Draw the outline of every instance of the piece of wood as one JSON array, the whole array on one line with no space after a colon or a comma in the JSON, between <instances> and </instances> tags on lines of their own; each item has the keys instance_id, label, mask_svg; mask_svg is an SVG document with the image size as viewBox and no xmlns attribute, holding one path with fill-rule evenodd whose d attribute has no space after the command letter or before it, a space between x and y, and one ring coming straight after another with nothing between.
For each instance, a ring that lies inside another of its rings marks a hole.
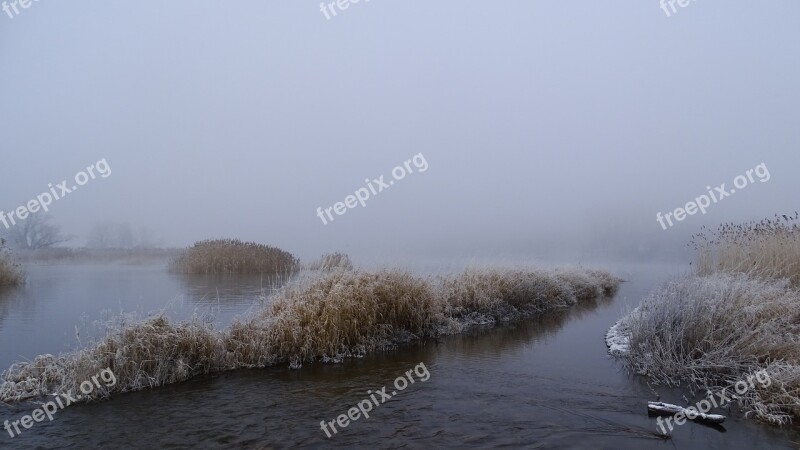
<instances>
[{"instance_id":1,"label":"piece of wood","mask_svg":"<svg viewBox=\"0 0 800 450\"><path fill-rule=\"evenodd\" d=\"M685 417L689 420L706 423L720 424L724 422L726 418L725 416L716 414L709 414L694 410L690 411L683 407L676 405L660 402L648 402L648 412L654 414L664 416L671 416L679 413L683 413Z\"/></svg>"}]
</instances>

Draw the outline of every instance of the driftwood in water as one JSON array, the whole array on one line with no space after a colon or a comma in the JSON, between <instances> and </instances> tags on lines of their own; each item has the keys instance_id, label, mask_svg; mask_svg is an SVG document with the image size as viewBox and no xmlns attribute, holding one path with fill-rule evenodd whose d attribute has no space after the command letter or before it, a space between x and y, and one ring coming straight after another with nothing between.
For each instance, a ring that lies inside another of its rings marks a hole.
<instances>
[{"instance_id":1,"label":"driftwood in water","mask_svg":"<svg viewBox=\"0 0 800 450\"><path fill-rule=\"evenodd\" d=\"M681 413L689 420L705 423L720 424L724 422L726 417L722 415L702 413L694 408L692 410L679 406L661 402L648 402L648 412L652 414L663 416L670 416Z\"/></svg>"}]
</instances>

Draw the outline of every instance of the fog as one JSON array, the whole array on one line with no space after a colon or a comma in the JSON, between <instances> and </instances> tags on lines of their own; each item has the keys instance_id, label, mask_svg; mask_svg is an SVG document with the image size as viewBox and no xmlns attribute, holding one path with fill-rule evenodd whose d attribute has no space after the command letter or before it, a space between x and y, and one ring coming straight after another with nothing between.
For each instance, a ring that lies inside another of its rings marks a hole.
<instances>
[{"instance_id":1,"label":"fog","mask_svg":"<svg viewBox=\"0 0 800 450\"><path fill-rule=\"evenodd\" d=\"M313 1L62 2L41 0L11 18L0 11L0 149L0 210L11 211L61 182L105 158L110 170L49 206L53 221L76 238L69 245L84 246L87 231L100 220L151 228L168 246L185 246L204 238L233 237L276 245L306 259L335 249L350 253L356 261L406 262L438 257L476 258L682 258L686 241L704 225L764 218L798 209L800 70L800 4L792 0L759 3L696 1L667 18L656 0L543 2L361 1L328 20ZM664 230L655 217L679 208L723 183L732 188L734 179L763 162L769 171L768 182L756 177L748 187ZM384 175L420 154L428 169L412 173L326 224L317 214Z\"/></svg>"}]
</instances>

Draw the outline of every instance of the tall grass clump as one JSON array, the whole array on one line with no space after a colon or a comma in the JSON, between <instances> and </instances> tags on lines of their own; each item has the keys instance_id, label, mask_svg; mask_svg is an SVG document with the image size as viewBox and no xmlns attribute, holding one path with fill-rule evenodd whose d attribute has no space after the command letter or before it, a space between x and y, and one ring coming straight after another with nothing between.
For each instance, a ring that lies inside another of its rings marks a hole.
<instances>
[{"instance_id":1,"label":"tall grass clump","mask_svg":"<svg viewBox=\"0 0 800 450\"><path fill-rule=\"evenodd\" d=\"M620 357L630 370L648 376L653 382L674 386L685 383L693 390L732 391L736 382L764 369L773 382L767 386L757 384L737 399L741 408L759 419L776 424L784 424L800 416L800 297L798 264L800 256L798 229L793 218L782 216L776 219L741 225L724 225L715 232L696 236L694 241L698 255L697 273L667 282L651 294L630 314L615 325L607 338L613 354Z\"/></svg>"},{"instance_id":2,"label":"tall grass clump","mask_svg":"<svg viewBox=\"0 0 800 450\"><path fill-rule=\"evenodd\" d=\"M237 356L236 365L255 367L289 361L296 365L321 359L325 361L340 359L344 356L362 355L378 348L390 346L399 341L406 341L436 334L438 326L444 322L441 303L429 282L401 271L392 270L375 273L337 272L303 286L295 286L284 291L269 308L254 317L233 323L227 342L228 351Z\"/></svg>"},{"instance_id":3,"label":"tall grass clump","mask_svg":"<svg viewBox=\"0 0 800 450\"><path fill-rule=\"evenodd\" d=\"M85 400L90 401L107 397L114 393L134 391L185 381L195 376L218 371L221 365L220 358L224 356L222 335L209 322L196 318L186 322L173 324L160 315L143 321L131 323L121 319L109 325L105 336L84 349L63 356L42 355L29 362L16 363L3 374L3 382L0 386L0 401L13 402L55 393L79 392L79 385L106 368L111 369L118 382L113 386L95 390Z\"/></svg>"},{"instance_id":4,"label":"tall grass clump","mask_svg":"<svg viewBox=\"0 0 800 450\"><path fill-rule=\"evenodd\" d=\"M280 294L271 306L255 316L233 324L226 345L229 353L237 358L235 366L257 367L287 362L297 366L305 362L339 360L347 356L360 355L429 337L460 332L470 325L517 319L533 314L570 306L578 302L613 294L620 280L605 272L593 271L519 271L484 269L470 270L454 277L420 278L400 270L387 270L375 273L366 273L350 271L335 272L322 278L290 287Z\"/></svg>"},{"instance_id":5,"label":"tall grass clump","mask_svg":"<svg viewBox=\"0 0 800 450\"><path fill-rule=\"evenodd\" d=\"M98 391L89 400L105 397L113 393L140 390L183 381L195 376L243 368L256 368L287 363L296 368L305 363L342 361L346 357L359 356L440 335L458 333L473 324L520 318L613 294L620 280L605 272L577 270L541 271L512 271L485 269L468 271L460 275L443 277L420 277L401 270L384 270L376 272L338 271L302 275L280 290L263 309L233 322L226 330L215 330L211 323L196 318L182 323L173 323L161 316L142 321L122 321L107 329L106 335L82 350L57 357L45 355L28 362L15 364L1 376L0 401L11 402L72 389L102 369L110 368L118 380L115 386ZM476 315L483 316L484 320L474 320Z\"/></svg>"},{"instance_id":6,"label":"tall grass clump","mask_svg":"<svg viewBox=\"0 0 800 450\"><path fill-rule=\"evenodd\" d=\"M15 260L12 254L5 246L5 241L0 238L0 287L7 286L15 286L23 283L25 279L24 275L20 266Z\"/></svg>"},{"instance_id":7,"label":"tall grass clump","mask_svg":"<svg viewBox=\"0 0 800 450\"><path fill-rule=\"evenodd\" d=\"M677 385L684 381L690 385L715 390L732 386L747 375L765 368L774 382L768 389L758 386L739 401L741 406L770 422L783 423L800 414L800 292L789 288L786 282L756 279L743 274L716 273L711 275L671 281L650 295L626 322L630 338L630 353L623 358L634 372L650 376L654 381L668 385Z\"/></svg>"},{"instance_id":8,"label":"tall grass clump","mask_svg":"<svg viewBox=\"0 0 800 450\"><path fill-rule=\"evenodd\" d=\"M322 255L320 259L311 262L308 267L311 270L325 271L338 270L353 270L354 267L350 258L347 254L339 252L336 252Z\"/></svg>"},{"instance_id":9,"label":"tall grass clump","mask_svg":"<svg viewBox=\"0 0 800 450\"><path fill-rule=\"evenodd\" d=\"M171 262L170 271L189 274L268 274L289 273L295 271L300 261L290 253L277 248L252 242L246 242L236 239L201 240Z\"/></svg>"},{"instance_id":10,"label":"tall grass clump","mask_svg":"<svg viewBox=\"0 0 800 450\"><path fill-rule=\"evenodd\" d=\"M776 215L771 219L741 224L723 224L715 231L707 230L694 236L692 242L697 253L697 269L699 275L708 275L716 272L745 273L764 279L789 279L795 288L800 285L800 216L796 211L794 216Z\"/></svg>"},{"instance_id":11,"label":"tall grass clump","mask_svg":"<svg viewBox=\"0 0 800 450\"><path fill-rule=\"evenodd\" d=\"M621 280L606 272L577 269L569 270L544 271L469 269L460 275L440 279L440 290L448 316L455 318L470 318L485 322L509 320L525 315L572 306L580 301L614 295Z\"/></svg>"}]
</instances>

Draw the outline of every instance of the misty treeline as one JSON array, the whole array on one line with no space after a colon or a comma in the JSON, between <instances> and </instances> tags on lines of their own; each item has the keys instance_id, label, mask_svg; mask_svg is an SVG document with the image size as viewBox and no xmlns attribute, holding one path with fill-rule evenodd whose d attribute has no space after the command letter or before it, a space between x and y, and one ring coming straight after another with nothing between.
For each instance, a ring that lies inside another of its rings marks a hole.
<instances>
[{"instance_id":1,"label":"misty treeline","mask_svg":"<svg viewBox=\"0 0 800 450\"><path fill-rule=\"evenodd\" d=\"M77 242L79 247L81 239L77 236L64 233L61 228L54 220L52 216L44 214L34 214L6 229L0 228L0 238L4 239L8 248L15 250L39 250L59 247L64 244ZM135 227L128 223L108 221L96 222L86 233L83 246L90 249L142 249L157 248L163 245L163 240L152 230L143 226Z\"/></svg>"}]
</instances>

